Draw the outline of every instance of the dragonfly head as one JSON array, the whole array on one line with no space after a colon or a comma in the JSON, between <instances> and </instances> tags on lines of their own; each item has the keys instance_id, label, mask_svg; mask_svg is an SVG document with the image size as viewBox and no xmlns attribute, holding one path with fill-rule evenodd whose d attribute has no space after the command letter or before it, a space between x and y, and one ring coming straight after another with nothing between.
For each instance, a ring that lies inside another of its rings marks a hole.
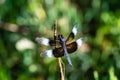
<instances>
[{"instance_id":1,"label":"dragonfly head","mask_svg":"<svg viewBox=\"0 0 120 80\"><path fill-rule=\"evenodd\" d=\"M64 35L59 34L58 37L59 41L60 39L60 43L61 45L64 41L65 43L65 40L63 36Z\"/></svg>"}]
</instances>

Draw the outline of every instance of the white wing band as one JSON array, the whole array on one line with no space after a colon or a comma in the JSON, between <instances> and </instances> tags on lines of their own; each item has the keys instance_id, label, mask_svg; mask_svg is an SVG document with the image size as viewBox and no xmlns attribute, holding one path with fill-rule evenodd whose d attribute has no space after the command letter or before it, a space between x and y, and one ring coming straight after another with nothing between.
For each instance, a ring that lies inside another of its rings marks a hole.
<instances>
[{"instance_id":1,"label":"white wing band","mask_svg":"<svg viewBox=\"0 0 120 80\"><path fill-rule=\"evenodd\" d=\"M41 38L37 37L36 40L37 42L44 45L49 46L49 39L42 37Z\"/></svg>"},{"instance_id":2,"label":"white wing band","mask_svg":"<svg viewBox=\"0 0 120 80\"><path fill-rule=\"evenodd\" d=\"M83 43L82 38L80 38L76 41L78 48L81 47L82 43Z\"/></svg>"},{"instance_id":3,"label":"white wing band","mask_svg":"<svg viewBox=\"0 0 120 80\"><path fill-rule=\"evenodd\" d=\"M48 58L53 57L54 57L53 52L52 54L52 50L46 50L46 51L40 54L40 56L45 57L50 57Z\"/></svg>"}]
</instances>

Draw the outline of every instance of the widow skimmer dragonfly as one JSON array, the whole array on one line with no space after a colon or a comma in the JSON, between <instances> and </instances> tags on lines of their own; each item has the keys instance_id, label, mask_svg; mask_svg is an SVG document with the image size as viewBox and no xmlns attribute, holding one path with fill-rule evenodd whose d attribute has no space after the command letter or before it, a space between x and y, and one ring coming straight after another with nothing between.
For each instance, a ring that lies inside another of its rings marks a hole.
<instances>
[{"instance_id":1,"label":"widow skimmer dragonfly","mask_svg":"<svg viewBox=\"0 0 120 80\"><path fill-rule=\"evenodd\" d=\"M51 50L47 50L41 53L40 55L44 57L56 57L56 58L64 56L64 53L67 59L69 64L72 66L72 63L68 54L68 53L72 53L76 51L82 44L83 42L82 43L82 38L77 39L79 40L73 41L72 41L75 37L77 33L77 29L78 25L75 25L72 30L72 31L69 35L67 39L65 40L61 34L57 36L59 37L58 38L57 41L53 40L49 40L48 38L42 37L41 38L37 37L36 40L37 42L47 46L55 46L56 41L59 45L60 44L61 45L57 48Z\"/></svg>"}]
</instances>

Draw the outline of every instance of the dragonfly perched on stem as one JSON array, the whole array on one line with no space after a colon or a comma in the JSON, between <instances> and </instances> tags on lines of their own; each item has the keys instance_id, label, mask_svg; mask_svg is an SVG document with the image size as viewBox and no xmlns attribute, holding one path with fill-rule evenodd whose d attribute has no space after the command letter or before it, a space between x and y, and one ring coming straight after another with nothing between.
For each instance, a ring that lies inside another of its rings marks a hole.
<instances>
[{"instance_id":1,"label":"dragonfly perched on stem","mask_svg":"<svg viewBox=\"0 0 120 80\"><path fill-rule=\"evenodd\" d=\"M72 66L72 62L71 61L68 53L72 53L76 51L82 44L83 42L82 43L82 38L80 38L77 40L70 43L70 41L72 41L75 37L77 33L77 29L78 25L75 25L72 30L72 31L69 35L67 39L65 40L61 34L59 34L56 41L54 40L49 40L49 39L44 37L38 38L36 38L36 40L37 42L47 46L55 46L56 42L58 43L56 44L60 44L60 47L55 48L50 50L47 50L41 53L41 56L46 57L57 57L55 58L61 57L65 55L69 64Z\"/></svg>"}]
</instances>

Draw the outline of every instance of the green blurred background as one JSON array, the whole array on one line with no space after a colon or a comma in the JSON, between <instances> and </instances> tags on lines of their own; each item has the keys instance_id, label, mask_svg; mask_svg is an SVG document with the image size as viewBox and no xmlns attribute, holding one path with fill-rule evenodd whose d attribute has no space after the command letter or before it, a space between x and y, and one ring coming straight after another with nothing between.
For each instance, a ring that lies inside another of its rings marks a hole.
<instances>
[{"instance_id":1,"label":"green blurred background","mask_svg":"<svg viewBox=\"0 0 120 80\"><path fill-rule=\"evenodd\" d=\"M71 30L73 26L77 23L79 24L78 33L76 39L82 36L85 38L83 44L74 54L70 54L70 57L73 63L74 68L70 68L65 58L66 57L61 57L64 63L65 75L65 80L120 80L120 0L0 0L0 80L60 80L58 62L56 58L46 58L40 57L41 51L48 48L37 43L35 40L36 37L41 37L43 36L49 38L53 38L53 25L56 19L58 22L58 32L63 34L66 38Z\"/></svg>"}]
</instances>

